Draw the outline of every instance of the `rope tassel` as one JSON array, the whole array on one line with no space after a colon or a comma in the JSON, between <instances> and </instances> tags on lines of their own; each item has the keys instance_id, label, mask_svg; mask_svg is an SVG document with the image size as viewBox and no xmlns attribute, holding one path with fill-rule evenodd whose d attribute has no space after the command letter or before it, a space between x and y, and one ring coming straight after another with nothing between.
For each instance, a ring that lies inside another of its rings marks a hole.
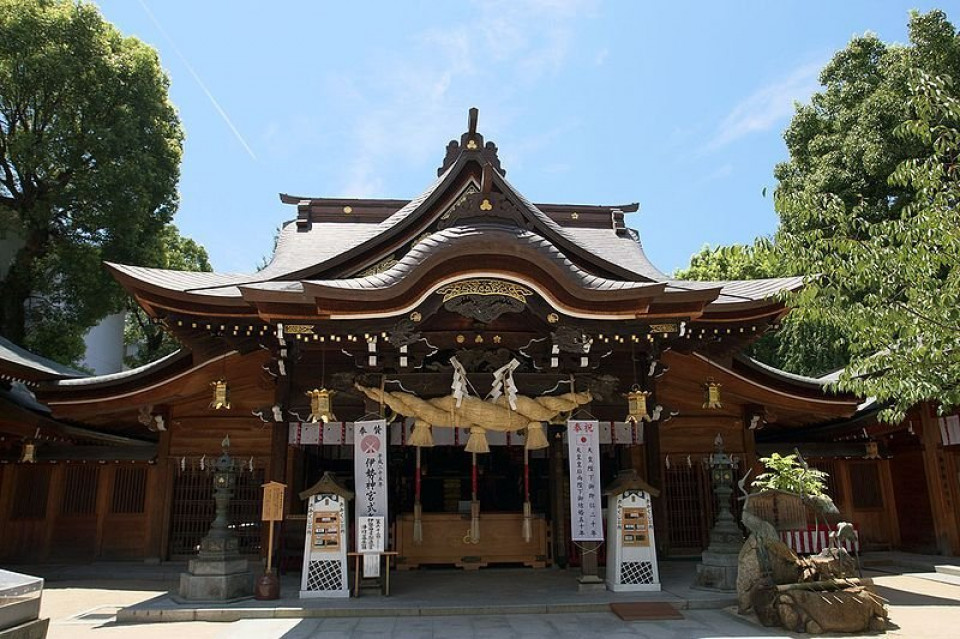
<instances>
[{"instance_id":1,"label":"rope tassel","mask_svg":"<svg viewBox=\"0 0 960 639\"><path fill-rule=\"evenodd\" d=\"M490 451L485 429L478 427L470 427L470 435L465 450L474 454L481 453L489 453Z\"/></svg>"},{"instance_id":2,"label":"rope tassel","mask_svg":"<svg viewBox=\"0 0 960 639\"><path fill-rule=\"evenodd\" d=\"M543 429L543 424L538 421L532 421L527 425L526 434L525 450L532 450L548 448L549 444Z\"/></svg>"},{"instance_id":3,"label":"rope tassel","mask_svg":"<svg viewBox=\"0 0 960 639\"><path fill-rule=\"evenodd\" d=\"M416 418L413 430L410 436L409 444L418 448L418 456L420 447L433 447L434 443L431 426L428 422Z\"/></svg>"}]
</instances>

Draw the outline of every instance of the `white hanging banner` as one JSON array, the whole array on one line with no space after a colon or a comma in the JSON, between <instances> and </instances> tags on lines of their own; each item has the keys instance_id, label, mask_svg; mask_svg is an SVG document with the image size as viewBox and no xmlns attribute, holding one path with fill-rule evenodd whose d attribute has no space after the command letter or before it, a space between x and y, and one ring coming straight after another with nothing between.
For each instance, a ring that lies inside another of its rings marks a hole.
<instances>
[{"instance_id":1,"label":"white hanging banner","mask_svg":"<svg viewBox=\"0 0 960 639\"><path fill-rule=\"evenodd\" d=\"M353 425L355 458L356 517L387 517L387 429L385 420L380 420L357 422Z\"/></svg>"},{"instance_id":2,"label":"white hanging banner","mask_svg":"<svg viewBox=\"0 0 960 639\"><path fill-rule=\"evenodd\" d=\"M599 422L595 420L582 421L570 420L567 424L568 455L570 476L571 540L576 541L604 541L601 505L599 438Z\"/></svg>"}]
</instances>

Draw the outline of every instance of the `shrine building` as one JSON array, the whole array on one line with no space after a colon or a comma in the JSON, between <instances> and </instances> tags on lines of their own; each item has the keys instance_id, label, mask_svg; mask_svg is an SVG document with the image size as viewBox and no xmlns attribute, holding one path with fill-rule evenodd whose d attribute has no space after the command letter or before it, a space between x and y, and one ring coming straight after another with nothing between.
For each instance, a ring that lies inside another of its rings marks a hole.
<instances>
[{"instance_id":1,"label":"shrine building","mask_svg":"<svg viewBox=\"0 0 960 639\"><path fill-rule=\"evenodd\" d=\"M271 480L287 484L283 525L276 557L282 568L297 569L303 552L305 504L297 497L329 472L355 493L355 423L386 420L386 524L399 568L440 565L474 568L498 564L567 566L580 561L580 545L574 542L568 445L570 419L596 423L600 457L592 464L600 487L610 486L622 470L633 470L652 491L658 556L695 556L705 548L716 508L705 461L720 438L740 477L757 463L757 433L786 442L800 428L845 420L857 411L858 398L827 393L823 382L783 373L741 355L745 347L778 324L787 310L778 294L801 287L801 278L706 282L677 280L659 271L646 257L638 233L624 223L638 204L580 205L529 202L507 179L495 146L477 131L477 110L471 110L467 131L447 146L435 180L413 200L353 199L280 195L296 217L283 226L270 264L255 273L182 272L119 264L105 265L149 316L182 343L182 350L140 368L93 378L5 349L0 366L5 377L0 513L0 552L3 560L180 559L193 556L213 517L210 468L226 435L241 474L230 514L244 554L265 554L266 535L260 521L261 484ZM891 530L861 527L861 543L891 546ZM41 407L12 396L10 380L27 383ZM873 460L882 491L891 477L882 460ZM830 452L833 471L850 462Z\"/></svg>"}]
</instances>

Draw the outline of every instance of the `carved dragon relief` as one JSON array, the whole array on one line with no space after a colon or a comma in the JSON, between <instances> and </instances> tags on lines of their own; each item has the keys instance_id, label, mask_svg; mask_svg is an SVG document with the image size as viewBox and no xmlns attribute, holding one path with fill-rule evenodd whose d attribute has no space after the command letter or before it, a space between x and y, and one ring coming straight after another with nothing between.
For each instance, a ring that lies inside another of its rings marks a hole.
<instances>
[{"instance_id":1,"label":"carved dragon relief","mask_svg":"<svg viewBox=\"0 0 960 639\"><path fill-rule=\"evenodd\" d=\"M532 291L520 285L501 280L481 278L456 282L437 289L436 294L443 295L443 305L445 309L486 324L491 322L506 313L522 312L526 306L526 298L533 295Z\"/></svg>"}]
</instances>

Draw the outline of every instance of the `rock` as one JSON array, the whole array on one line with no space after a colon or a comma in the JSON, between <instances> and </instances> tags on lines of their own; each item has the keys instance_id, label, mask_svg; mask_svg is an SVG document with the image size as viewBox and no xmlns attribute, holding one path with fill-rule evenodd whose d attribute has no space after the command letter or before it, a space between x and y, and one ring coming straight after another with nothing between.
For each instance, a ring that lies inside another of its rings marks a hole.
<instances>
[{"instance_id":1,"label":"rock","mask_svg":"<svg viewBox=\"0 0 960 639\"><path fill-rule=\"evenodd\" d=\"M805 567L802 581L823 581L831 579L857 577L857 566L855 561L844 548L825 548L819 554L803 560Z\"/></svg>"},{"instance_id":2,"label":"rock","mask_svg":"<svg viewBox=\"0 0 960 639\"><path fill-rule=\"evenodd\" d=\"M880 601L870 596L868 588L856 587L843 590L824 592L793 590L781 593L777 600L777 610L784 627L789 630L812 633L832 632L855 633L885 628L887 613Z\"/></svg>"},{"instance_id":3,"label":"rock","mask_svg":"<svg viewBox=\"0 0 960 639\"><path fill-rule=\"evenodd\" d=\"M752 590L750 601L752 607L758 619L764 626L768 627L779 626L781 622L776 605L778 593L773 582L766 581L761 583Z\"/></svg>"},{"instance_id":4,"label":"rock","mask_svg":"<svg viewBox=\"0 0 960 639\"><path fill-rule=\"evenodd\" d=\"M797 583L801 575L798 557L791 549L778 540L764 539L759 541L755 535L751 535L744 544L740 552L737 580L738 610L743 615L752 609L752 591L766 579L765 572L761 566L760 554L764 555L769 569L769 580L776 584Z\"/></svg>"},{"instance_id":5,"label":"rock","mask_svg":"<svg viewBox=\"0 0 960 639\"><path fill-rule=\"evenodd\" d=\"M764 626L782 626L788 630L813 634L838 632L850 633L885 630L887 614L881 601L870 595L870 587L857 586L828 592L798 589L779 592L775 586L814 581L827 581L852 577L856 574L856 563L844 549L826 549L817 556L801 559L781 541L767 538L759 539L752 534L745 543L739 555L739 567L737 579L738 611L743 614L753 611Z\"/></svg>"}]
</instances>

